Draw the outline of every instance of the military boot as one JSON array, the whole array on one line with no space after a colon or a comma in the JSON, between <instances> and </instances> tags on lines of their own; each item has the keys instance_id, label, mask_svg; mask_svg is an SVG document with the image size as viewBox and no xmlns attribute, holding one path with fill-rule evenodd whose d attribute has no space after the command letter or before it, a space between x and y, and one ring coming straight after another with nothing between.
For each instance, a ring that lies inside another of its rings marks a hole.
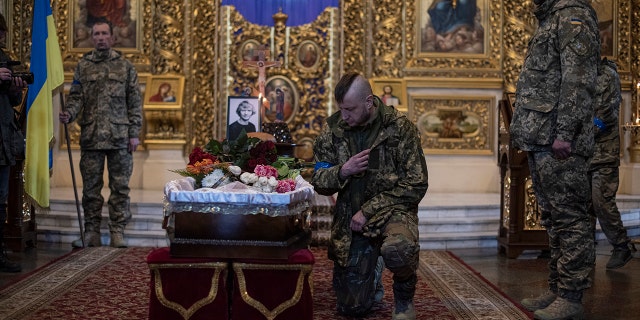
<instances>
[{"instance_id":1,"label":"military boot","mask_svg":"<svg viewBox=\"0 0 640 320\"><path fill-rule=\"evenodd\" d=\"M615 247L612 252L612 254L606 266L607 269L615 269L623 267L628 262L632 259L631 251L628 246L624 245L626 246Z\"/></svg>"},{"instance_id":2,"label":"military boot","mask_svg":"<svg viewBox=\"0 0 640 320\"><path fill-rule=\"evenodd\" d=\"M5 272L14 273L21 272L22 270L21 265L15 262L10 261L4 252L0 252L0 272Z\"/></svg>"},{"instance_id":3,"label":"military boot","mask_svg":"<svg viewBox=\"0 0 640 320\"><path fill-rule=\"evenodd\" d=\"M558 296L549 306L543 309L538 310L534 312L534 318L542 320L550 320L573 319L584 319L584 308L580 302L573 302Z\"/></svg>"},{"instance_id":4,"label":"military boot","mask_svg":"<svg viewBox=\"0 0 640 320\"><path fill-rule=\"evenodd\" d=\"M110 232L111 239L110 246L116 248L127 248L127 245L124 239L123 233L121 232L112 232L114 231Z\"/></svg>"},{"instance_id":5,"label":"military boot","mask_svg":"<svg viewBox=\"0 0 640 320\"><path fill-rule=\"evenodd\" d=\"M533 298L526 298L521 301L522 306L529 311L534 311L545 308L551 304L557 298L557 294L549 290L537 297Z\"/></svg>"},{"instance_id":6,"label":"military boot","mask_svg":"<svg viewBox=\"0 0 640 320\"><path fill-rule=\"evenodd\" d=\"M416 314L414 306L412 300L396 299L395 304L392 315L392 320L416 320Z\"/></svg>"},{"instance_id":7,"label":"military boot","mask_svg":"<svg viewBox=\"0 0 640 320\"><path fill-rule=\"evenodd\" d=\"M85 243L87 247L98 247L102 245L101 240L100 233L92 231L86 231L85 234L84 239L85 237ZM72 247L77 248L82 248L82 239L79 239L72 241Z\"/></svg>"}]
</instances>

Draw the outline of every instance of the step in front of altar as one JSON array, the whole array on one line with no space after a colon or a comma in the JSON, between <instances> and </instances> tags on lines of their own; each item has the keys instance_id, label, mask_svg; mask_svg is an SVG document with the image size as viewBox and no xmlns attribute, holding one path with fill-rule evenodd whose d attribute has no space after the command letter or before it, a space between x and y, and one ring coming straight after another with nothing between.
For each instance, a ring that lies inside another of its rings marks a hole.
<instances>
[{"instance_id":1,"label":"step in front of altar","mask_svg":"<svg viewBox=\"0 0 640 320\"><path fill-rule=\"evenodd\" d=\"M204 257L231 258L286 259L294 251L308 247L311 240L311 231L308 227L308 217L306 212L294 215L272 216L261 214L242 214L208 213L188 211L174 213L174 226L173 235L170 234L170 254L175 257Z\"/></svg>"}]
</instances>

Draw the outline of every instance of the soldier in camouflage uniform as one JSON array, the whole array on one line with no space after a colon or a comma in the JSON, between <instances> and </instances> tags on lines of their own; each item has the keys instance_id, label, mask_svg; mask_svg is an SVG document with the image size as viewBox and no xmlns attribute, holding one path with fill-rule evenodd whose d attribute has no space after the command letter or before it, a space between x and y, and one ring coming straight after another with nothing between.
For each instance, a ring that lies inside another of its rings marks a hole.
<instances>
[{"instance_id":1,"label":"soldier in camouflage uniform","mask_svg":"<svg viewBox=\"0 0 640 320\"><path fill-rule=\"evenodd\" d=\"M111 49L113 42L111 25L106 22L99 22L92 26L92 39L96 49L86 53L77 65L66 108L60 114L60 122L67 123L76 119L81 128L80 141L81 152L80 169L83 181L83 194L82 201L85 223L85 239L88 246L101 246L100 233L101 213L104 200L101 194L105 157L109 174L110 195L108 200L109 214L109 225L112 247L125 248L126 244L123 235L124 228L131 217L130 209L129 182L133 166L132 152L138 147L142 120L141 107L141 99L137 73L133 65L118 51ZM77 239L71 244L77 248L83 244Z\"/></svg>"},{"instance_id":2,"label":"soldier in camouflage uniform","mask_svg":"<svg viewBox=\"0 0 640 320\"><path fill-rule=\"evenodd\" d=\"M356 73L349 73L342 77L335 89L335 97L340 110L327 119L327 125L314 142L316 169L311 180L318 193L325 195L338 194L333 214L331 239L328 251L329 258L334 261L333 287L337 297L337 309L340 313L351 316L361 316L367 314L375 302L381 300L383 292L379 286L379 277L382 270L381 260L393 274L393 288L395 303L392 319L416 319L413 301L417 280L417 269L420 247L418 241L418 205L428 189L428 173L418 130L407 117L392 107L384 105L379 97L373 95L371 87L366 79Z\"/></svg>"},{"instance_id":3,"label":"soldier in camouflage uniform","mask_svg":"<svg viewBox=\"0 0 640 320\"><path fill-rule=\"evenodd\" d=\"M592 213L599 221L601 227L609 242L614 248L611 257L606 266L609 270L622 267L632 258L627 232L621 220L621 216L616 203L616 195L619 184L620 148L619 129L619 109L622 98L621 97L620 81L617 72L617 68L615 63L604 58L599 67L599 72L596 97L594 122L595 140L595 149L593 158L591 162L590 173L592 192ZM595 229L595 218L593 222Z\"/></svg>"},{"instance_id":4,"label":"soldier in camouflage uniform","mask_svg":"<svg viewBox=\"0 0 640 320\"><path fill-rule=\"evenodd\" d=\"M594 240L588 210L591 195L588 172L594 146L593 119L598 65L600 58L600 41L596 14L588 0L533 0L537 6L535 12L539 25L529 44L528 51L517 84L515 110L510 129L512 142L515 147L528 152L529 167L536 196L541 209L541 224L547 229L551 254L549 265L549 291L536 298L523 299L522 304L539 319L562 319L582 316L584 311L581 303L583 291L591 286L590 272L595 262Z\"/></svg>"}]
</instances>

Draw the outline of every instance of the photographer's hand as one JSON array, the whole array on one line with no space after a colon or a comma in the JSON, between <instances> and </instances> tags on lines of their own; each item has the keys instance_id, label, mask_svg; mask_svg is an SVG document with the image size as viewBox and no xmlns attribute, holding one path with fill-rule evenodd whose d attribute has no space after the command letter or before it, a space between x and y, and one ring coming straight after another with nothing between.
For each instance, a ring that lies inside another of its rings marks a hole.
<instances>
[{"instance_id":1,"label":"photographer's hand","mask_svg":"<svg viewBox=\"0 0 640 320\"><path fill-rule=\"evenodd\" d=\"M12 80L12 84L9 89L10 92L15 93L20 93L28 84L22 78L18 77L14 77Z\"/></svg>"},{"instance_id":2,"label":"photographer's hand","mask_svg":"<svg viewBox=\"0 0 640 320\"><path fill-rule=\"evenodd\" d=\"M12 78L12 71L9 69L0 67L0 80L5 81L10 81Z\"/></svg>"}]
</instances>

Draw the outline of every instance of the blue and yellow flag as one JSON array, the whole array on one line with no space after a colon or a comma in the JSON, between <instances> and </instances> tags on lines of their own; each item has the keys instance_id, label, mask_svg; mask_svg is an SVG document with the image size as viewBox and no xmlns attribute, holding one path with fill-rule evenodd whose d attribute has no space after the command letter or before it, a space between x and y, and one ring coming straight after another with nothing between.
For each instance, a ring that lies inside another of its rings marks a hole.
<instances>
[{"instance_id":1,"label":"blue and yellow flag","mask_svg":"<svg viewBox=\"0 0 640 320\"><path fill-rule=\"evenodd\" d=\"M39 206L45 208L49 207L50 191L50 144L53 139L53 91L64 83L64 72L57 34L49 0L35 0L32 28L32 40L30 70L34 75L34 83L29 86L27 105L26 136L26 151L24 175L24 183L25 193Z\"/></svg>"}]
</instances>

